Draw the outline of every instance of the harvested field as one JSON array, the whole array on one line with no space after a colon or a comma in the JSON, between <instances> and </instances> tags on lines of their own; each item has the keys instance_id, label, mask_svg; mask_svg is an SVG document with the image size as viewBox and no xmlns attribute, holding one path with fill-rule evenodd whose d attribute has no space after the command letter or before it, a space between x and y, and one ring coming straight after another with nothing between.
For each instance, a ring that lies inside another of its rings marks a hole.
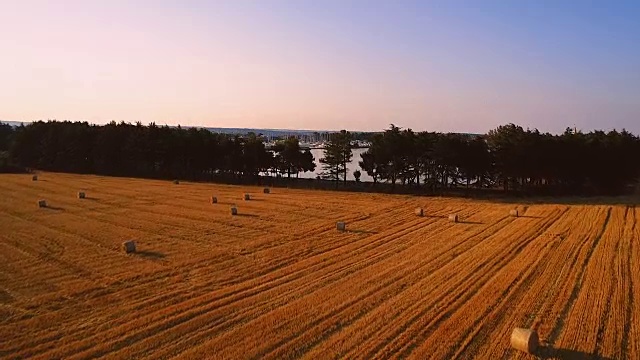
<instances>
[{"instance_id":1,"label":"harvested field","mask_svg":"<svg viewBox=\"0 0 640 360\"><path fill-rule=\"evenodd\" d=\"M5 358L224 358L307 358L526 359L534 357L510 348L511 331L517 327L535 329L539 334L545 358L579 358L592 354L611 359L640 359L640 258L640 228L636 225L640 214L633 205L523 204L517 218L508 215L516 204L450 199L278 189L267 196L260 188L161 181L43 173L35 183L29 175L0 175L0 357ZM254 194L251 201L239 203L238 216L231 216L229 209L244 192ZM125 254L121 243L130 239L136 242L136 253ZM33 204L43 197L56 206L40 209ZM74 194L84 188L90 196L79 202ZM348 223L346 232L335 231L337 220ZM461 215L459 224L447 220L452 212ZM212 192L224 206L210 206ZM416 207L424 208L424 217L414 216Z\"/></svg>"}]
</instances>

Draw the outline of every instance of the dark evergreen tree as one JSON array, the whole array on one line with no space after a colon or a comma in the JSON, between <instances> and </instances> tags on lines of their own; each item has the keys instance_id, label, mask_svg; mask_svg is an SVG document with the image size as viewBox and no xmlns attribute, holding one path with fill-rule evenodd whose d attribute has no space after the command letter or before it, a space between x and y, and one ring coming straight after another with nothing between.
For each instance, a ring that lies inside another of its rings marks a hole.
<instances>
[{"instance_id":1,"label":"dark evergreen tree","mask_svg":"<svg viewBox=\"0 0 640 360\"><path fill-rule=\"evenodd\" d=\"M323 177L326 179L335 180L337 184L341 176L346 184L346 177L348 169L347 165L351 160L353 155L352 150L352 137L351 133L343 129L340 133L331 133L328 144L324 147L324 157L320 161L323 165Z\"/></svg>"}]
</instances>

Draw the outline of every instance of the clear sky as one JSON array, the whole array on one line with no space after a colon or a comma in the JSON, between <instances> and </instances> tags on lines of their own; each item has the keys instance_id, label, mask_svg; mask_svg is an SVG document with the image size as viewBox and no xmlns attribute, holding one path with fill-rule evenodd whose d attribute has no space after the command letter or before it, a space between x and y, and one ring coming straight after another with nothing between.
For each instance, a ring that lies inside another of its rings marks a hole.
<instances>
[{"instance_id":1,"label":"clear sky","mask_svg":"<svg viewBox=\"0 0 640 360\"><path fill-rule=\"evenodd\" d=\"M584 130L624 128L640 134L640 1L529 1L513 0L489 1L275 0L147 1L133 0L31 1L0 0L0 120L70 119L101 123L117 120L220 127L380 130L392 123L417 130L484 132L508 121L543 131L559 132L574 125Z\"/></svg>"}]
</instances>

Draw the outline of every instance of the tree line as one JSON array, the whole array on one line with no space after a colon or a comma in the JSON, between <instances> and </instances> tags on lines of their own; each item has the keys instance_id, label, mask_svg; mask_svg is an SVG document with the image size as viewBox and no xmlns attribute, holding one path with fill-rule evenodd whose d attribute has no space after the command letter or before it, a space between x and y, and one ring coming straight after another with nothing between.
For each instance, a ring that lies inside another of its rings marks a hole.
<instances>
[{"instance_id":1,"label":"tree line","mask_svg":"<svg viewBox=\"0 0 640 360\"><path fill-rule=\"evenodd\" d=\"M245 136L214 133L206 129L159 126L153 123L145 127L140 123L133 124L112 122L103 126L91 125L85 122L54 121L44 122L40 121L14 128L4 124L0 128L0 152L4 149L5 157L13 164L21 167L52 171L122 176L176 179L238 181L255 181L265 174L290 177L304 171L315 171L314 159L309 150L302 150L296 137L278 142L268 150L261 136L251 133Z\"/></svg>"},{"instance_id":2,"label":"tree line","mask_svg":"<svg viewBox=\"0 0 640 360\"><path fill-rule=\"evenodd\" d=\"M369 134L370 147L359 159L360 169L348 169L353 157L354 135L346 130L329 134L321 161L321 178L347 186L347 173L352 170L357 182L362 170L374 180L372 186L399 187L429 194L448 189L502 189L508 191L538 194L618 194L626 192L636 185L640 174L640 138L626 131L593 131L586 134L570 128L558 136L509 124L497 128L483 135L473 135L431 132L417 132L392 125L382 132ZM251 133L245 136L214 133L206 129L173 127L112 122L101 126L80 122L41 122L15 127L0 124L0 170L17 166L52 171L155 178L260 182L266 176L289 178L303 172L315 172L315 160L309 150L303 150L295 137L282 140L268 147L261 135Z\"/></svg>"},{"instance_id":3,"label":"tree line","mask_svg":"<svg viewBox=\"0 0 640 360\"><path fill-rule=\"evenodd\" d=\"M375 180L405 186L423 187L432 191L449 188L500 188L506 190L539 194L621 194L637 184L640 168L640 138L626 131L596 131L584 133L569 128L562 134L556 135L523 128L512 123L490 131L485 135L446 134L433 132L415 132L392 125L382 133L373 135L370 148L363 154L359 166Z\"/></svg>"}]
</instances>

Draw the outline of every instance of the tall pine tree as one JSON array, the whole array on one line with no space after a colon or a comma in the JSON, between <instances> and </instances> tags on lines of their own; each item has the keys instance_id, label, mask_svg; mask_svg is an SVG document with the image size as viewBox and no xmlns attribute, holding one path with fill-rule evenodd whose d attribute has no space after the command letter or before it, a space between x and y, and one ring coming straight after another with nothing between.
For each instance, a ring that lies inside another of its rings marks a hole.
<instances>
[{"instance_id":1,"label":"tall pine tree","mask_svg":"<svg viewBox=\"0 0 640 360\"><path fill-rule=\"evenodd\" d=\"M351 160L353 155L352 150L352 134L346 130L342 130L341 132L331 134L328 142L324 149L324 157L319 161L322 163L323 169L322 177L331 180L339 181L341 176L345 184L348 169L347 165Z\"/></svg>"}]
</instances>

